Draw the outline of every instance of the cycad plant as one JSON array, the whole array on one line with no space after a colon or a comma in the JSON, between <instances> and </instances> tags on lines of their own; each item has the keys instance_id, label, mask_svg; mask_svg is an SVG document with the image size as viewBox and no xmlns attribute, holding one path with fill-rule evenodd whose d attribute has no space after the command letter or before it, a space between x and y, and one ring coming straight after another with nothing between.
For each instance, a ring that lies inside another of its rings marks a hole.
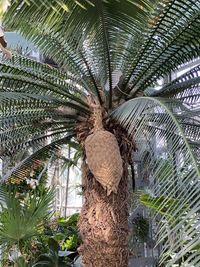
<instances>
[{"instance_id":1,"label":"cycad plant","mask_svg":"<svg viewBox=\"0 0 200 267\"><path fill-rule=\"evenodd\" d=\"M113 266L126 267L128 263L128 191L127 186L128 166L133 164L132 154L135 149L139 150L143 141L154 136L163 142L170 140L171 153L181 148L182 161L186 164L185 172L189 179L197 179L199 172L196 158L199 154L198 137L199 117L199 70L198 66L180 78L170 82L171 73L181 65L200 56L200 0L194 0L118 0L86 0L51 0L47 1L35 0L13 0L4 18L5 25L18 31L38 46L44 55L54 60L58 64L58 69L14 54L12 59L1 61L0 105L1 119L1 156L11 156L28 148L33 154L26 158L5 175L2 181L7 180L11 174L21 178L25 166L31 167L32 161L45 156L50 157L53 151L58 149L63 145L75 141L81 145L83 153L83 162L82 167L84 195L85 199L79 224L83 243L79 250L84 266ZM160 90L155 90L158 79L164 77L165 82ZM117 119L131 131L132 135L118 123ZM154 171L155 176L160 166L156 164ZM175 252L180 248L176 246Z\"/></svg>"}]
</instances>

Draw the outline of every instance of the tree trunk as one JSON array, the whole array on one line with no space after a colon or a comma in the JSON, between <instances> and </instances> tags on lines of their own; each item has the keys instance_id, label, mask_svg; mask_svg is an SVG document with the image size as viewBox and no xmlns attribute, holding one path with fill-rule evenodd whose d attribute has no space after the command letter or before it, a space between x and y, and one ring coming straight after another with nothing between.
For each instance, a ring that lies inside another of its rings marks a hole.
<instances>
[{"instance_id":1,"label":"tree trunk","mask_svg":"<svg viewBox=\"0 0 200 267\"><path fill-rule=\"evenodd\" d=\"M83 177L84 199L84 204L80 216L79 227L81 236L83 243L79 248L79 252L82 257L82 265L85 267L128 267L128 180L127 163L124 160L123 169L124 169L122 178L119 185L117 194L112 193L108 196L102 186L95 179L91 173L85 161L82 167Z\"/></svg>"}]
</instances>

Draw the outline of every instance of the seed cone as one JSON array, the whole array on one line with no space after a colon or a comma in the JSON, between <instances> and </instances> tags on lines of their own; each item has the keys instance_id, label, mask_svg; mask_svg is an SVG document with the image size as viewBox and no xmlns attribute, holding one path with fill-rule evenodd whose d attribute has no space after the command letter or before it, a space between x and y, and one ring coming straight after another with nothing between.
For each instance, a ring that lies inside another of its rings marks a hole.
<instances>
[{"instance_id":1,"label":"seed cone","mask_svg":"<svg viewBox=\"0 0 200 267\"><path fill-rule=\"evenodd\" d=\"M122 159L120 153L118 144L116 139L114 135L106 130L102 129L95 132L87 137L85 141L85 148L88 166L95 178L103 187L107 191L107 195L110 195L111 192L117 193L118 186L121 179L123 170L122 165Z\"/></svg>"},{"instance_id":2,"label":"seed cone","mask_svg":"<svg viewBox=\"0 0 200 267\"><path fill-rule=\"evenodd\" d=\"M123 171L122 160L117 140L115 136L110 132L105 130L103 126L102 117L103 110L100 104L95 104L90 96L88 99L88 103L92 110L93 129L93 133L89 135L86 139L84 144L85 146L85 150L87 161L88 166L91 172L94 176L97 181L103 186L104 190L107 190L107 195L111 195L111 192L117 193L118 186L122 176Z\"/></svg>"}]
</instances>

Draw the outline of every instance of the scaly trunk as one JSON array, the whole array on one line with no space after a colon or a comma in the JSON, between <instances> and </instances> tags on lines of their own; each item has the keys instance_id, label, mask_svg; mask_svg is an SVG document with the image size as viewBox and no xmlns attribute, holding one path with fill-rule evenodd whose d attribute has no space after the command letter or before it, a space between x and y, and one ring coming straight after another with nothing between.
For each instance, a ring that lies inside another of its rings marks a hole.
<instances>
[{"instance_id":1,"label":"scaly trunk","mask_svg":"<svg viewBox=\"0 0 200 267\"><path fill-rule=\"evenodd\" d=\"M82 257L82 265L85 267L128 267L128 167L134 147L134 143L128 135L127 131L120 126L117 122L111 120L104 107L95 102L93 98L89 95L88 102L91 109L91 114L87 119L77 125L77 140L82 145L84 157L82 169L84 196L84 204L80 216L79 226L81 237L83 242L78 251Z\"/></svg>"},{"instance_id":2,"label":"scaly trunk","mask_svg":"<svg viewBox=\"0 0 200 267\"><path fill-rule=\"evenodd\" d=\"M112 193L108 196L102 186L94 178L85 161L82 167L83 177L84 199L85 199L83 207L81 212L79 224L80 232L83 243L80 247L79 252L82 257L82 263L84 267L128 267L128 192L127 179L128 173L127 168L127 164L124 160L123 169L123 176L119 185L117 194Z\"/></svg>"}]
</instances>

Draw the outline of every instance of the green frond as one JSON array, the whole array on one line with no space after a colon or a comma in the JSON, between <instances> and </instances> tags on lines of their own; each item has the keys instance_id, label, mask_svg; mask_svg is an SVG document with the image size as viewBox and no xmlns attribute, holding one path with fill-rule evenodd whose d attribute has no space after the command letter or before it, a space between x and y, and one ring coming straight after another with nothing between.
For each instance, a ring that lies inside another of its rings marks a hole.
<instances>
[{"instance_id":1,"label":"green frond","mask_svg":"<svg viewBox=\"0 0 200 267\"><path fill-rule=\"evenodd\" d=\"M44 144L44 143L39 146L35 148L34 152L29 156L22 160L18 163L1 178L0 182L3 183L8 180L11 176L15 179L21 180L25 176L31 171L32 165L33 162L39 159L46 160L50 158L51 158L53 152L60 150L63 144L70 144L71 140L74 136L74 134L69 134L62 137L61 137L56 140L48 140L48 144Z\"/></svg>"},{"instance_id":2,"label":"green frond","mask_svg":"<svg viewBox=\"0 0 200 267\"><path fill-rule=\"evenodd\" d=\"M180 96L180 94L179 94L181 91L183 96L184 94L184 92L187 91L191 90L192 92L195 87L198 88L199 84L200 84L199 75L200 69L200 65L193 67L192 69L175 79L165 85L159 90L151 92L148 94L148 89L147 92L148 95L153 96L172 97ZM181 98L179 97L178 97L179 99Z\"/></svg>"},{"instance_id":3,"label":"green frond","mask_svg":"<svg viewBox=\"0 0 200 267\"><path fill-rule=\"evenodd\" d=\"M200 220L199 216L200 206L199 186L200 170L199 145L199 120L196 112L189 109L179 101L170 99L143 97L129 101L114 111L113 116L121 122L135 138L137 150L137 159L142 159L143 152L147 150L151 154L150 161L144 168L144 179L148 179L149 183L148 191L150 196L146 200L155 211L152 216L158 226L157 235L157 242L162 245L162 251L160 260L160 264L165 262L165 266L170 267L174 264L182 263L190 266L195 265L195 260L198 257L199 251L194 249L199 241L199 231L196 226ZM196 263L199 263L199 259Z\"/></svg>"},{"instance_id":4,"label":"green frond","mask_svg":"<svg viewBox=\"0 0 200 267\"><path fill-rule=\"evenodd\" d=\"M10 156L20 151L26 150L32 147L34 148L39 147L47 140L55 141L64 136L70 132L74 132L76 122L78 121L79 114L87 114L89 110L86 103L84 102L73 88L73 83L68 87L64 79L65 75L56 70L50 70L47 66L19 56L14 56L12 62L0 63L1 70L0 81L0 133L1 149L0 153L1 157L8 155Z\"/></svg>"},{"instance_id":5,"label":"green frond","mask_svg":"<svg viewBox=\"0 0 200 267\"><path fill-rule=\"evenodd\" d=\"M33 128L28 129L27 127L18 128L17 130L8 132L4 131L4 133L1 137L2 142L1 147L1 151L0 156L2 157L7 156L11 156L16 153L18 152L22 152L23 150L27 151L30 148L37 149L35 148L43 146L45 142L49 141L58 140L62 137L69 133L73 133L74 128L74 124L70 125L69 122L66 126L62 124L62 126L58 125L60 126L48 127L45 132L44 128L40 130L38 128L38 131Z\"/></svg>"},{"instance_id":6,"label":"green frond","mask_svg":"<svg viewBox=\"0 0 200 267\"><path fill-rule=\"evenodd\" d=\"M7 249L11 248L14 245L18 245L22 242L27 242L27 240L38 234L38 229L41 225L44 219L46 219L50 217L52 205L53 203L54 189L49 190L43 193L39 199L36 194L29 198L29 203L22 204L18 198L16 197L14 192L10 192L8 189L1 185L0 190L0 203L3 207L0 212L1 221L0 226L0 241L1 245L7 246Z\"/></svg>"},{"instance_id":7,"label":"green frond","mask_svg":"<svg viewBox=\"0 0 200 267\"><path fill-rule=\"evenodd\" d=\"M60 102L68 103L63 101L66 100L70 100L69 105L72 107L74 104L74 107L79 108L84 112L85 110L87 113L87 105L77 97L74 93L74 95L67 90L61 86L55 86L48 83L43 82L42 80L38 80L30 78L26 76L19 75L15 75L11 73L1 73L0 76L0 92L18 92L27 93L31 94L38 95L38 98L41 98L45 96L51 96L57 99L58 103L60 99ZM50 99L49 101L53 100L54 99ZM77 104L75 103L78 102Z\"/></svg>"},{"instance_id":8,"label":"green frond","mask_svg":"<svg viewBox=\"0 0 200 267\"><path fill-rule=\"evenodd\" d=\"M151 12L156 1L130 1L126 0L122 2L114 0L106 1L95 0L92 4L87 1L83 1L83 5L78 5L76 0L68 0L69 12L64 10L55 3L50 1L44 5L33 1L29 6L24 2L14 1L5 16L5 23L10 27L16 28L27 38L33 41L42 50L44 54L55 60L65 71L75 74L84 85L84 89L96 95L101 103L99 91L104 88L107 81L109 85L109 92L107 97L111 107L112 95L112 71L121 69L122 73L127 73L127 69L130 59L141 45L141 42L135 48L136 42L134 36L138 37L144 21L147 21L148 13Z\"/></svg>"},{"instance_id":9,"label":"green frond","mask_svg":"<svg viewBox=\"0 0 200 267\"><path fill-rule=\"evenodd\" d=\"M76 76L66 72L58 70L46 64L43 64L27 58L23 57L24 56L14 54L10 60L8 61L4 61L0 62L0 67L1 73L10 73L14 75L19 75L29 77L34 80L34 79L38 80L38 79L45 83L55 87L59 87L63 89L62 90L67 92L78 101L80 101L81 100L76 97L75 98L75 94L80 94L78 95L84 96L83 90L79 90L81 89L79 88L84 86L81 81L81 80L76 77Z\"/></svg>"},{"instance_id":10,"label":"green frond","mask_svg":"<svg viewBox=\"0 0 200 267\"><path fill-rule=\"evenodd\" d=\"M31 93L11 92L2 92L0 95L1 104L0 105L0 134L1 148L0 155L2 156L11 155L19 151L25 150L31 147L35 147L43 144L45 140L56 140L70 132L74 132L75 126L78 120L77 110L73 108L77 105L68 101L60 100L49 96L32 94ZM11 86L5 85L11 91ZM13 87L13 82L9 81ZM38 87L40 91L43 87ZM15 79L19 82L19 78ZM31 88L26 86L23 88ZM21 83L20 85L20 91L21 89Z\"/></svg>"},{"instance_id":11,"label":"green frond","mask_svg":"<svg viewBox=\"0 0 200 267\"><path fill-rule=\"evenodd\" d=\"M200 52L199 40L200 28L199 3L195 0L185 0L177 1L172 0L168 1L161 1L159 7L155 10L145 33L145 40L134 59L134 62L132 66L132 71L127 81L132 84L128 90L131 96L140 91L142 91L159 78L170 73L172 70L176 70L178 66L186 62L199 56Z\"/></svg>"}]
</instances>

